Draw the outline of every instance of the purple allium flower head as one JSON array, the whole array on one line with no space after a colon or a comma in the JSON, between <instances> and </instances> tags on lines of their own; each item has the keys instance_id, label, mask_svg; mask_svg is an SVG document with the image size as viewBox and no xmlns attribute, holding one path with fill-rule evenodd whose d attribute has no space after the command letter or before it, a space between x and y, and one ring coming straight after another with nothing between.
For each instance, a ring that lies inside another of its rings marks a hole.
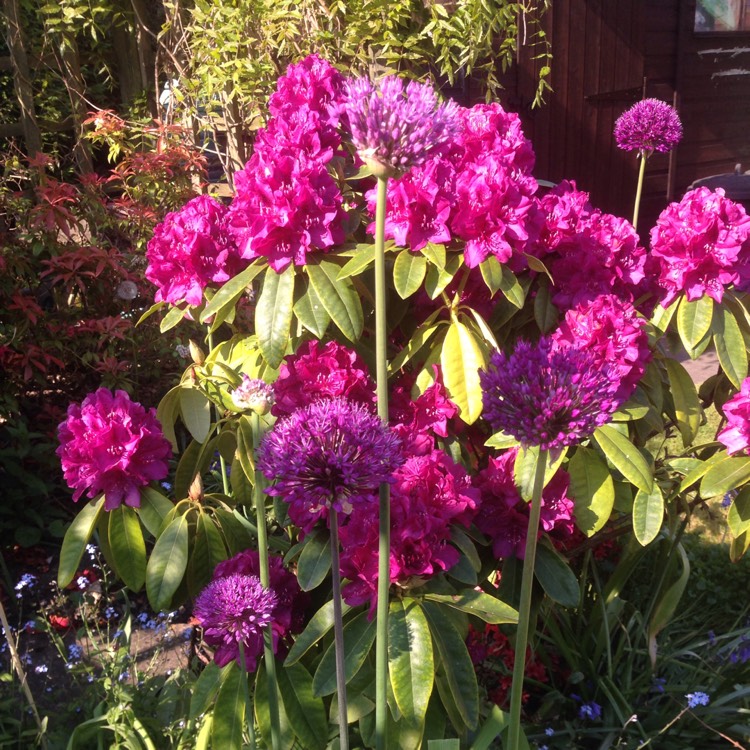
<instances>
[{"instance_id":1,"label":"purple allium flower head","mask_svg":"<svg viewBox=\"0 0 750 750\"><path fill-rule=\"evenodd\" d=\"M731 455L747 450L750 445L750 377L743 381L740 392L736 394L723 405L722 410L727 420L726 425L718 434L716 439L727 448L727 453Z\"/></svg>"},{"instance_id":2,"label":"purple allium flower head","mask_svg":"<svg viewBox=\"0 0 750 750\"><path fill-rule=\"evenodd\" d=\"M273 386L260 379L253 379L243 373L242 376L242 383L236 388L231 393L233 403L237 409L244 410L252 410L262 415L268 413L274 402L274 395Z\"/></svg>"},{"instance_id":3,"label":"purple allium flower head","mask_svg":"<svg viewBox=\"0 0 750 750\"><path fill-rule=\"evenodd\" d=\"M695 692L686 694L685 696L688 702L688 708L692 709L701 706L708 706L711 697L705 692L697 691Z\"/></svg>"},{"instance_id":4,"label":"purple allium flower head","mask_svg":"<svg viewBox=\"0 0 750 750\"><path fill-rule=\"evenodd\" d=\"M492 356L488 370L479 372L483 390L484 416L495 431L502 431L516 438L522 445L554 450L581 441L609 419L621 402L616 395L620 385L616 370L607 363L598 362L594 353L572 347L557 350L550 338L544 337L536 345L521 340L511 355L498 351Z\"/></svg>"},{"instance_id":5,"label":"purple allium flower head","mask_svg":"<svg viewBox=\"0 0 750 750\"><path fill-rule=\"evenodd\" d=\"M276 484L265 491L270 495L279 496L290 504L289 515L295 524L308 532L318 519L327 515L328 508L333 507L338 511L348 514L357 503L371 501L372 494L382 482L390 480L392 473L403 461L400 441L367 406L342 398L319 400L279 421L264 438L258 450L258 466L269 480L275 480Z\"/></svg>"},{"instance_id":6,"label":"purple allium flower head","mask_svg":"<svg viewBox=\"0 0 750 750\"><path fill-rule=\"evenodd\" d=\"M211 581L195 600L194 614L204 628L204 638L209 645L216 647L215 660L220 667L239 657L239 643L243 644L247 671L253 671L263 645L263 628L271 623L273 611L277 604L277 596L271 591L263 588L257 575L231 574Z\"/></svg>"},{"instance_id":7,"label":"purple allium flower head","mask_svg":"<svg viewBox=\"0 0 750 750\"><path fill-rule=\"evenodd\" d=\"M124 503L132 507L140 507L140 488L154 481L163 480L168 473L168 460L171 455L171 446L164 436L154 408L147 410L140 404L132 401L126 391L118 390L114 394L104 387L86 397L81 405L72 404L68 407L67 419L58 426L59 447L55 451L60 458L66 482L74 491L73 500L77 501L86 489L91 499L103 492L105 496L105 510L111 510Z\"/></svg>"},{"instance_id":8,"label":"purple allium flower head","mask_svg":"<svg viewBox=\"0 0 750 750\"><path fill-rule=\"evenodd\" d=\"M682 138L682 125L676 110L671 106L660 100L649 98L637 103L620 116L615 125L614 133L618 148L627 151L640 150L648 155L655 151L665 153L671 151Z\"/></svg>"},{"instance_id":9,"label":"purple allium flower head","mask_svg":"<svg viewBox=\"0 0 750 750\"><path fill-rule=\"evenodd\" d=\"M365 77L347 81L344 107L348 116L353 142L363 160L374 168L375 174L395 175L423 163L433 149L454 138L460 130L459 107L453 102L439 103L433 86L412 81L405 85L403 80L395 76L386 76L377 85Z\"/></svg>"}]
</instances>

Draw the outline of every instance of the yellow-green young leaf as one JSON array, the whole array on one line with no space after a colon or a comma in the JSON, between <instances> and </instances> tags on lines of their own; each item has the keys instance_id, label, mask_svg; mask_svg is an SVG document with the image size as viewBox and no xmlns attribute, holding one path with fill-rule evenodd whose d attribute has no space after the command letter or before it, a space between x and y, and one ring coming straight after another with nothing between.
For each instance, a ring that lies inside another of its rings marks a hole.
<instances>
[{"instance_id":1,"label":"yellow-green young leaf","mask_svg":"<svg viewBox=\"0 0 750 750\"><path fill-rule=\"evenodd\" d=\"M494 434L485 442L485 446L497 449L499 450L517 446L519 444L517 439L510 435L506 435L504 432L499 432Z\"/></svg>"},{"instance_id":2,"label":"yellow-green young leaf","mask_svg":"<svg viewBox=\"0 0 750 750\"><path fill-rule=\"evenodd\" d=\"M730 531L735 538L746 532L750 527L750 488L744 488L737 494L729 508L727 520Z\"/></svg>"},{"instance_id":3,"label":"yellow-green young leaf","mask_svg":"<svg viewBox=\"0 0 750 750\"><path fill-rule=\"evenodd\" d=\"M468 308L468 312L472 315L477 328L480 334L487 344L494 349L499 349L499 346L495 337L492 331L487 323L481 315L477 311L472 308Z\"/></svg>"},{"instance_id":4,"label":"yellow-green young leaf","mask_svg":"<svg viewBox=\"0 0 750 750\"><path fill-rule=\"evenodd\" d=\"M590 537L602 528L610 517L614 505L615 493L613 480L606 464L595 451L589 448L579 447L569 462L568 469L575 507L575 523L581 531Z\"/></svg>"},{"instance_id":5,"label":"yellow-green young leaf","mask_svg":"<svg viewBox=\"0 0 750 750\"><path fill-rule=\"evenodd\" d=\"M345 337L351 341L356 341L362 333L364 322L361 300L349 278L337 280L340 268L335 262L321 259L314 263L309 263L306 268L311 284L330 317Z\"/></svg>"},{"instance_id":6,"label":"yellow-green young leaf","mask_svg":"<svg viewBox=\"0 0 750 750\"><path fill-rule=\"evenodd\" d=\"M368 244L364 245L359 245L357 249L357 253L342 267L337 276L337 280L342 280L351 276L359 274L373 264L375 259L375 248L374 244Z\"/></svg>"},{"instance_id":7,"label":"yellow-green young leaf","mask_svg":"<svg viewBox=\"0 0 750 750\"><path fill-rule=\"evenodd\" d=\"M97 499L85 504L71 524L66 533L61 548L58 572L58 584L61 589L65 588L73 579L76 573L87 544L93 535L96 524L104 505L104 495L100 495Z\"/></svg>"},{"instance_id":8,"label":"yellow-green young leaf","mask_svg":"<svg viewBox=\"0 0 750 750\"><path fill-rule=\"evenodd\" d=\"M691 377L680 363L672 359L666 359L665 363L670 383L670 390L674 403L677 421L684 447L691 445L698 431L701 421L701 408L700 403L695 385Z\"/></svg>"},{"instance_id":9,"label":"yellow-green young leaf","mask_svg":"<svg viewBox=\"0 0 750 750\"><path fill-rule=\"evenodd\" d=\"M426 276L425 283L425 289L430 299L435 299L446 288L460 268L463 262L463 255L452 253L447 260L444 268L440 268L433 265L429 265Z\"/></svg>"},{"instance_id":10,"label":"yellow-green young leaf","mask_svg":"<svg viewBox=\"0 0 750 750\"><path fill-rule=\"evenodd\" d=\"M429 340L438 328L447 324L443 321L432 325L424 326L424 324L416 329L411 338L404 348L390 361L388 369L390 374L399 370L416 355Z\"/></svg>"},{"instance_id":11,"label":"yellow-green young leaf","mask_svg":"<svg viewBox=\"0 0 750 750\"><path fill-rule=\"evenodd\" d=\"M264 268L264 264L257 261L228 281L219 289L201 313L199 322L204 323L217 314L222 315L226 318L230 311L253 280Z\"/></svg>"},{"instance_id":12,"label":"yellow-green young leaf","mask_svg":"<svg viewBox=\"0 0 750 750\"><path fill-rule=\"evenodd\" d=\"M313 286L309 284L306 292L298 299L293 308L295 315L300 323L318 338L322 339L327 329L331 319L322 302L319 298Z\"/></svg>"},{"instance_id":13,"label":"yellow-green young leaf","mask_svg":"<svg viewBox=\"0 0 750 750\"><path fill-rule=\"evenodd\" d=\"M406 299L416 292L420 287L425 277L427 266L427 262L424 256L405 249L399 253L394 264L393 273L395 289L402 299Z\"/></svg>"},{"instance_id":14,"label":"yellow-green young leaf","mask_svg":"<svg viewBox=\"0 0 750 750\"><path fill-rule=\"evenodd\" d=\"M508 267L502 265L502 277L500 287L503 294L510 303L518 309L522 308L525 300L525 293L522 287L513 273Z\"/></svg>"},{"instance_id":15,"label":"yellow-green young leaf","mask_svg":"<svg viewBox=\"0 0 750 750\"><path fill-rule=\"evenodd\" d=\"M170 330L179 324L183 319L185 315L185 309L178 307L172 307L162 320L160 323L160 332L164 333Z\"/></svg>"},{"instance_id":16,"label":"yellow-green young leaf","mask_svg":"<svg viewBox=\"0 0 750 750\"><path fill-rule=\"evenodd\" d=\"M514 464L514 480L521 496L526 502L531 501L536 471L541 452L539 448L535 446L519 449ZM547 450L545 461L543 486L546 487L559 468L567 453L567 447L560 450L553 458L551 453Z\"/></svg>"},{"instance_id":17,"label":"yellow-green young leaf","mask_svg":"<svg viewBox=\"0 0 750 750\"><path fill-rule=\"evenodd\" d=\"M277 666L276 672L282 701L291 729L302 745L309 750L322 750L326 747L328 738L328 719L323 700L314 696L312 686L312 677L304 666L298 663L287 667Z\"/></svg>"},{"instance_id":18,"label":"yellow-green young leaf","mask_svg":"<svg viewBox=\"0 0 750 750\"><path fill-rule=\"evenodd\" d=\"M232 662L227 670L219 689L213 713L212 738L212 747L223 750L241 750L243 730L247 702L246 697L247 686L246 682L247 676L246 671L239 668L236 662Z\"/></svg>"},{"instance_id":19,"label":"yellow-green young leaf","mask_svg":"<svg viewBox=\"0 0 750 750\"><path fill-rule=\"evenodd\" d=\"M665 333L679 305L680 299L678 298L671 303L667 309L658 304L655 309L650 322L656 329L662 333Z\"/></svg>"},{"instance_id":20,"label":"yellow-green young leaf","mask_svg":"<svg viewBox=\"0 0 750 750\"><path fill-rule=\"evenodd\" d=\"M733 539L730 544L730 560L733 562L738 562L744 555L750 547L750 531L746 531L738 537Z\"/></svg>"},{"instance_id":21,"label":"yellow-green young leaf","mask_svg":"<svg viewBox=\"0 0 750 750\"><path fill-rule=\"evenodd\" d=\"M291 265L280 274L269 268L265 273L262 290L255 311L255 331L258 337L258 343L265 359L273 369L278 367L284 357L289 340L293 309L295 277L294 265Z\"/></svg>"},{"instance_id":22,"label":"yellow-green young leaf","mask_svg":"<svg viewBox=\"0 0 750 750\"><path fill-rule=\"evenodd\" d=\"M109 512L108 537L116 573L131 590L135 592L139 591L143 585L145 579L146 565L146 549L140 522L136 511L132 508L122 505Z\"/></svg>"},{"instance_id":23,"label":"yellow-green young leaf","mask_svg":"<svg viewBox=\"0 0 750 750\"><path fill-rule=\"evenodd\" d=\"M174 452L178 451L178 446L174 426L176 420L179 414L180 402L181 386L176 386L167 392L158 405L157 410L157 418L161 424L164 435L169 441Z\"/></svg>"},{"instance_id":24,"label":"yellow-green young leaf","mask_svg":"<svg viewBox=\"0 0 750 750\"><path fill-rule=\"evenodd\" d=\"M162 309L167 304L165 301L161 301L154 304L147 310L141 315L136 324L136 327L140 325L147 319L153 315L156 312Z\"/></svg>"},{"instance_id":25,"label":"yellow-green young leaf","mask_svg":"<svg viewBox=\"0 0 750 750\"><path fill-rule=\"evenodd\" d=\"M641 545L646 546L655 538L661 528L664 512L664 500L661 490L658 485L654 484L652 493L639 490L636 494L633 505L633 527L635 536Z\"/></svg>"},{"instance_id":26,"label":"yellow-green young leaf","mask_svg":"<svg viewBox=\"0 0 750 750\"><path fill-rule=\"evenodd\" d=\"M726 454L721 452L715 454L705 461L701 461L696 465L691 467L685 475L680 485L679 491L684 492L703 477L711 467L726 459Z\"/></svg>"},{"instance_id":27,"label":"yellow-green young leaf","mask_svg":"<svg viewBox=\"0 0 750 750\"><path fill-rule=\"evenodd\" d=\"M430 262L430 263L440 269L445 268L446 262L446 250L444 245L440 244L428 243L420 251Z\"/></svg>"},{"instance_id":28,"label":"yellow-green young leaf","mask_svg":"<svg viewBox=\"0 0 750 750\"><path fill-rule=\"evenodd\" d=\"M714 334L713 339L718 358L722 369L735 388L740 389L743 381L748 376L748 363L747 352L739 325L730 310L725 307L719 307L714 314Z\"/></svg>"},{"instance_id":29,"label":"yellow-green young leaf","mask_svg":"<svg viewBox=\"0 0 750 750\"><path fill-rule=\"evenodd\" d=\"M459 321L452 321L442 347L441 363L444 382L450 398L458 407L461 418L468 424L473 424L482 412L482 391L479 378L479 370L484 368L486 364L484 353L469 329Z\"/></svg>"},{"instance_id":30,"label":"yellow-green young leaf","mask_svg":"<svg viewBox=\"0 0 750 750\"><path fill-rule=\"evenodd\" d=\"M484 281L490 291L493 297L500 288L502 283L503 273L502 267L495 256L490 255L487 259L480 264L480 270Z\"/></svg>"},{"instance_id":31,"label":"yellow-green young leaf","mask_svg":"<svg viewBox=\"0 0 750 750\"><path fill-rule=\"evenodd\" d=\"M727 457L711 466L704 476L700 486L700 493L702 497L707 498L724 494L746 483L750 478L750 458L740 457Z\"/></svg>"},{"instance_id":32,"label":"yellow-green young leaf","mask_svg":"<svg viewBox=\"0 0 750 750\"><path fill-rule=\"evenodd\" d=\"M169 524L157 540L148 562L146 573L146 588L149 601L156 612L168 608L173 596L183 579L188 563L188 523L186 515L181 515Z\"/></svg>"},{"instance_id":33,"label":"yellow-green young leaf","mask_svg":"<svg viewBox=\"0 0 750 750\"><path fill-rule=\"evenodd\" d=\"M185 425L192 436L199 443L203 443L208 435L211 427L211 418L210 401L199 389L183 386L180 391L180 414Z\"/></svg>"},{"instance_id":34,"label":"yellow-green young leaf","mask_svg":"<svg viewBox=\"0 0 750 750\"><path fill-rule=\"evenodd\" d=\"M423 596L426 600L438 602L477 617L490 624L501 624L516 623L518 619L518 612L509 605L494 596L475 589L466 589L456 594L436 594L428 593Z\"/></svg>"},{"instance_id":35,"label":"yellow-green young leaf","mask_svg":"<svg viewBox=\"0 0 750 750\"><path fill-rule=\"evenodd\" d=\"M593 437L606 456L620 473L629 481L637 487L647 493L651 493L653 489L653 473L651 468L636 446L625 436L611 425L603 425L594 432Z\"/></svg>"},{"instance_id":36,"label":"yellow-green young leaf","mask_svg":"<svg viewBox=\"0 0 750 750\"><path fill-rule=\"evenodd\" d=\"M677 324L678 332L687 352L691 354L697 347L710 331L714 308L714 302L709 296L705 295L698 300L690 301L685 297L680 303L677 313Z\"/></svg>"}]
</instances>

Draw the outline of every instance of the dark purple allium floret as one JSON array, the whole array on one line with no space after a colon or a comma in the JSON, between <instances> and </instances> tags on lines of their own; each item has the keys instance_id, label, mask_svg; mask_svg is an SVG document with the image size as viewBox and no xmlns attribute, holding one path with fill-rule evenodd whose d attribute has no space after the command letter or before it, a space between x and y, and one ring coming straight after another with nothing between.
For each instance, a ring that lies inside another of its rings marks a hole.
<instances>
[{"instance_id":1,"label":"dark purple allium floret","mask_svg":"<svg viewBox=\"0 0 750 750\"><path fill-rule=\"evenodd\" d=\"M616 395L620 385L616 370L605 363L598 361L594 353L574 348L556 349L549 338L543 338L535 345L525 341L519 341L513 354L496 352L492 357L488 370L479 372L483 392L484 416L493 429L514 436L523 446L538 446L543 449L556 449L579 442L608 420L622 402Z\"/></svg>"},{"instance_id":2,"label":"dark purple allium floret","mask_svg":"<svg viewBox=\"0 0 750 750\"><path fill-rule=\"evenodd\" d=\"M258 576L235 573L215 579L198 595L194 607L194 614L204 628L204 638L209 645L216 647L215 660L220 667L239 657L239 644L242 642L247 670L254 671L263 643L263 628L272 623L272 615L277 603L277 596L271 591L263 588Z\"/></svg>"},{"instance_id":3,"label":"dark purple allium floret","mask_svg":"<svg viewBox=\"0 0 750 750\"><path fill-rule=\"evenodd\" d=\"M407 84L398 77L388 76L375 84L365 77L347 81L344 107L348 116L353 142L361 158L383 176L403 173L413 166L424 163L432 150L455 137L461 128L458 106L453 101L440 104L433 86L412 81Z\"/></svg>"},{"instance_id":4,"label":"dark purple allium floret","mask_svg":"<svg viewBox=\"0 0 750 750\"><path fill-rule=\"evenodd\" d=\"M626 151L638 150L649 154L655 151L666 153L672 150L682 138L682 125L676 110L668 104L657 99L650 98L639 102L622 114L615 124L614 135L619 148Z\"/></svg>"},{"instance_id":5,"label":"dark purple allium floret","mask_svg":"<svg viewBox=\"0 0 750 750\"><path fill-rule=\"evenodd\" d=\"M320 517L325 517L330 507L348 514L357 503L371 501L373 493L382 482L390 481L392 472L404 462L400 441L367 406L341 398L319 400L279 420L272 431L265 436L258 450L258 466L268 479L277 482L265 491L270 495L279 496L290 504L289 517L305 531L309 531Z\"/></svg>"}]
</instances>

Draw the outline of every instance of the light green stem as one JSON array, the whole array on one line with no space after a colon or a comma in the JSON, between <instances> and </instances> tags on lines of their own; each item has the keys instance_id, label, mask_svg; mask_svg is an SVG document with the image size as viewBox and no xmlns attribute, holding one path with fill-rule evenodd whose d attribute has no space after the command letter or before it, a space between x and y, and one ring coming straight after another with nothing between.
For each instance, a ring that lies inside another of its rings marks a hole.
<instances>
[{"instance_id":1,"label":"light green stem","mask_svg":"<svg viewBox=\"0 0 750 750\"><path fill-rule=\"evenodd\" d=\"M511 693L510 717L508 750L519 750L520 744L523 685L525 672L526 652L528 641L535 560L544 479L548 455L548 450L540 450L535 471L526 541L519 610L519 616L515 647L515 657Z\"/></svg>"},{"instance_id":2,"label":"light green stem","mask_svg":"<svg viewBox=\"0 0 750 750\"><path fill-rule=\"evenodd\" d=\"M226 464L225 460L221 453L219 453L220 470L222 482L223 493L226 495L230 495L230 489ZM207 343L209 348L209 352L213 350L213 335L209 329L207 336ZM217 423L221 420L221 416L218 405L214 405L214 407Z\"/></svg>"},{"instance_id":3,"label":"light green stem","mask_svg":"<svg viewBox=\"0 0 750 750\"><path fill-rule=\"evenodd\" d=\"M640 205L645 172L645 169L647 158L645 151L640 151L640 158L641 162L640 164L639 173L636 192L633 219L633 225L636 230L638 222Z\"/></svg>"},{"instance_id":4,"label":"light green stem","mask_svg":"<svg viewBox=\"0 0 750 750\"><path fill-rule=\"evenodd\" d=\"M390 486L386 483L381 483L379 495L379 549L376 626L376 673L375 696L376 700L375 731L376 750L386 750L388 658L388 623L390 576ZM385 221L388 177L378 177L375 244L375 313L376 335L376 380L378 415L384 423L388 424L387 343L385 261Z\"/></svg>"},{"instance_id":5,"label":"light green stem","mask_svg":"<svg viewBox=\"0 0 750 750\"><path fill-rule=\"evenodd\" d=\"M341 603L341 591L339 545L338 524L337 512L332 506L329 517L332 572L332 595L333 601L335 664L337 691L339 730L339 750L349 750L348 723L345 666L345 653L343 631L343 619Z\"/></svg>"},{"instance_id":6,"label":"light green stem","mask_svg":"<svg viewBox=\"0 0 750 750\"><path fill-rule=\"evenodd\" d=\"M243 641L239 641L239 658L241 674L241 678L243 681L245 705L245 716L247 724L250 741L250 746L251 750L256 750L257 746L256 744L254 724L253 704L250 698L250 696Z\"/></svg>"},{"instance_id":7,"label":"light green stem","mask_svg":"<svg viewBox=\"0 0 750 750\"><path fill-rule=\"evenodd\" d=\"M275 660L273 650L273 636L272 625L269 623L264 630L264 660L268 685L269 708L271 727L272 746L273 750L280 750L281 743L280 723ZM255 470L254 499L256 514L259 561L259 577L262 585L265 589L270 589L269 552L265 508L264 477L261 471ZM262 431L260 416L255 412L252 416L254 423L254 439L259 442Z\"/></svg>"}]
</instances>

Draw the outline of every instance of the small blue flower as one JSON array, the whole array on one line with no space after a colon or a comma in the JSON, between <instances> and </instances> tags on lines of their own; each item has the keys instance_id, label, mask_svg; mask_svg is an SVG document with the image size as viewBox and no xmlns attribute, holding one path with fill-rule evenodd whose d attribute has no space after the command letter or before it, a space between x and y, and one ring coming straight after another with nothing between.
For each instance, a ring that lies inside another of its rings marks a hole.
<instances>
[{"instance_id":1,"label":"small blue flower","mask_svg":"<svg viewBox=\"0 0 750 750\"><path fill-rule=\"evenodd\" d=\"M24 573L16 584L15 589L17 593L16 596L20 599L23 595L23 590L26 589L32 590L37 582L36 576L28 573Z\"/></svg>"},{"instance_id":2,"label":"small blue flower","mask_svg":"<svg viewBox=\"0 0 750 750\"><path fill-rule=\"evenodd\" d=\"M138 615L137 615L136 619L139 624L144 625L149 621L149 617L148 613L144 612L143 612Z\"/></svg>"},{"instance_id":3,"label":"small blue flower","mask_svg":"<svg viewBox=\"0 0 750 750\"><path fill-rule=\"evenodd\" d=\"M121 683L122 682L128 679L130 675L129 674L128 670L124 670L119 676L118 679Z\"/></svg>"},{"instance_id":4,"label":"small blue flower","mask_svg":"<svg viewBox=\"0 0 750 750\"><path fill-rule=\"evenodd\" d=\"M124 631L121 629L119 629L114 632L112 636L113 640L117 640L118 639L124 635Z\"/></svg>"},{"instance_id":5,"label":"small blue flower","mask_svg":"<svg viewBox=\"0 0 750 750\"><path fill-rule=\"evenodd\" d=\"M34 671L38 674L46 674L48 671L48 666L44 664L41 664L36 666Z\"/></svg>"},{"instance_id":6,"label":"small blue flower","mask_svg":"<svg viewBox=\"0 0 750 750\"><path fill-rule=\"evenodd\" d=\"M665 693L666 678L658 677L653 679L651 690L652 692L661 693Z\"/></svg>"},{"instance_id":7,"label":"small blue flower","mask_svg":"<svg viewBox=\"0 0 750 750\"><path fill-rule=\"evenodd\" d=\"M593 701L592 701L581 704L578 714L580 719L587 719L593 721L597 720L601 717L602 709L600 705Z\"/></svg>"},{"instance_id":8,"label":"small blue flower","mask_svg":"<svg viewBox=\"0 0 750 750\"><path fill-rule=\"evenodd\" d=\"M86 544L86 551L92 561L96 560L97 547L93 544Z\"/></svg>"},{"instance_id":9,"label":"small blue flower","mask_svg":"<svg viewBox=\"0 0 750 750\"><path fill-rule=\"evenodd\" d=\"M69 660L74 662L78 661L82 658L83 654L83 649L80 645L76 644L70 644L68 647L68 654Z\"/></svg>"},{"instance_id":10,"label":"small blue flower","mask_svg":"<svg viewBox=\"0 0 750 750\"><path fill-rule=\"evenodd\" d=\"M555 735L555 730L551 727L547 727L545 730L545 734L547 737L551 737Z\"/></svg>"},{"instance_id":11,"label":"small blue flower","mask_svg":"<svg viewBox=\"0 0 750 750\"><path fill-rule=\"evenodd\" d=\"M76 585L79 590L83 590L87 588L89 584L89 579L85 576L79 576L76 580Z\"/></svg>"},{"instance_id":12,"label":"small blue flower","mask_svg":"<svg viewBox=\"0 0 750 750\"><path fill-rule=\"evenodd\" d=\"M172 490L174 486L170 483L165 481L161 483L161 486L168 492Z\"/></svg>"},{"instance_id":13,"label":"small blue flower","mask_svg":"<svg viewBox=\"0 0 750 750\"><path fill-rule=\"evenodd\" d=\"M721 505L723 509L729 508L732 504L739 491L737 490L731 490L724 495Z\"/></svg>"},{"instance_id":14,"label":"small blue flower","mask_svg":"<svg viewBox=\"0 0 750 750\"><path fill-rule=\"evenodd\" d=\"M705 692L697 691L695 692L686 694L685 696L688 701L688 708L692 709L701 706L708 706L711 697Z\"/></svg>"},{"instance_id":15,"label":"small blue flower","mask_svg":"<svg viewBox=\"0 0 750 750\"><path fill-rule=\"evenodd\" d=\"M111 606L109 606L104 610L104 615L107 620L110 620L117 617L117 613L115 609Z\"/></svg>"}]
</instances>

